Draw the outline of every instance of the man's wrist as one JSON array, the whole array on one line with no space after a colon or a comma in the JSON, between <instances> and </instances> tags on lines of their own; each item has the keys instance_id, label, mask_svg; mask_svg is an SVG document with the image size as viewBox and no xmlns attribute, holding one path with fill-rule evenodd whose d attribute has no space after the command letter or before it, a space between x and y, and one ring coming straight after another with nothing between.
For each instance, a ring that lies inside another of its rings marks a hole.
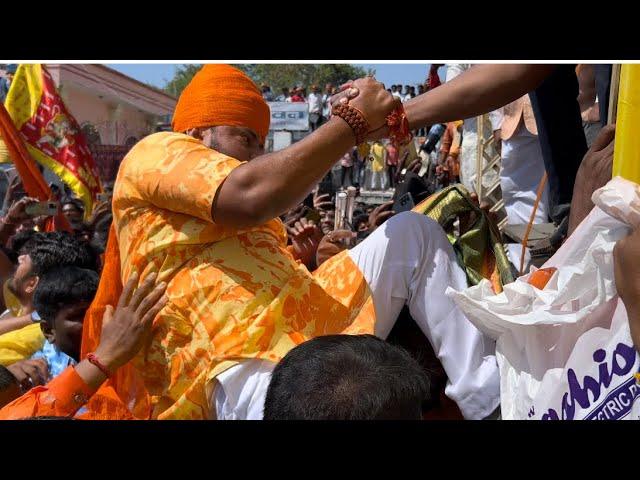
<instances>
[{"instance_id":1,"label":"man's wrist","mask_svg":"<svg viewBox=\"0 0 640 480\"><path fill-rule=\"evenodd\" d=\"M97 391L100 387L108 378L97 366L85 359L79 363L74 367L75 371L90 391L91 395Z\"/></svg>"},{"instance_id":2,"label":"man's wrist","mask_svg":"<svg viewBox=\"0 0 640 480\"><path fill-rule=\"evenodd\" d=\"M104 350L100 350L100 346L99 345L94 354L97 359L109 372L113 373L117 368L116 363L115 356L109 352Z\"/></svg>"}]
</instances>

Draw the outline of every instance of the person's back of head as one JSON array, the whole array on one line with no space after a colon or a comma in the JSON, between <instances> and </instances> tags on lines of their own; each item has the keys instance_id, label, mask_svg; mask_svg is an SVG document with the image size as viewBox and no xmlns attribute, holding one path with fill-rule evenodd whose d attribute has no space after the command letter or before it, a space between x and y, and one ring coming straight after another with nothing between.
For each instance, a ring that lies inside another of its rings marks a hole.
<instances>
[{"instance_id":1,"label":"person's back of head","mask_svg":"<svg viewBox=\"0 0 640 480\"><path fill-rule=\"evenodd\" d=\"M17 260L20 255L27 254L39 243L45 238L43 234L34 230L24 230L18 233L17 233L10 238L8 248L9 246L9 257L14 264L17 263Z\"/></svg>"},{"instance_id":2,"label":"person's back of head","mask_svg":"<svg viewBox=\"0 0 640 480\"><path fill-rule=\"evenodd\" d=\"M421 419L423 403L428 400L430 381L423 369L407 352L372 335L328 335L314 338L292 349L274 369L266 397L264 411L264 420L332 420Z\"/></svg>"},{"instance_id":3,"label":"person's back of head","mask_svg":"<svg viewBox=\"0 0 640 480\"><path fill-rule=\"evenodd\" d=\"M53 268L65 266L73 266L98 271L100 266L99 261L99 256L95 249L86 242L81 241L70 234L65 232L50 232L42 235L40 242L28 253L32 261L34 274L40 276L45 272Z\"/></svg>"}]
</instances>

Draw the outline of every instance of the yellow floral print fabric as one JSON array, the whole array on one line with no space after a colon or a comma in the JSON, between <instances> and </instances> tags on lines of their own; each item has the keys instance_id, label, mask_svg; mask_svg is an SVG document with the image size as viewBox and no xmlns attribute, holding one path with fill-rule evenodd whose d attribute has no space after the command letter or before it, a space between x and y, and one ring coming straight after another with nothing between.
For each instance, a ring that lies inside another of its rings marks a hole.
<instances>
[{"instance_id":1,"label":"yellow floral print fabric","mask_svg":"<svg viewBox=\"0 0 640 480\"><path fill-rule=\"evenodd\" d=\"M259 358L276 362L297 344L319 335L342 333L356 334L373 333L375 317L370 291L362 275L345 251L329 260L312 274L288 252L286 230L278 218L257 227L238 229L218 225L211 219L211 207L217 191L225 179L241 162L206 147L198 140L182 134L163 132L149 136L134 147L121 164L114 193L114 217L120 252L123 285L136 270L143 279L152 272L158 272L158 282L166 281L169 301L155 320L151 343L134 360L134 366L143 378L151 400L154 418L208 418L206 386L215 376L242 359ZM238 192L238 201L243 201L242 192Z\"/></svg>"}]
</instances>

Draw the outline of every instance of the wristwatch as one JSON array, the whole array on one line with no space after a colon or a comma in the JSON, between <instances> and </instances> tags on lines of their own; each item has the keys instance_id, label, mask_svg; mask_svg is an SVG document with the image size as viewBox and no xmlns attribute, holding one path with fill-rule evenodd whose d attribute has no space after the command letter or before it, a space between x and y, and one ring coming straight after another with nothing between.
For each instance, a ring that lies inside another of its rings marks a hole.
<instances>
[{"instance_id":1,"label":"wristwatch","mask_svg":"<svg viewBox=\"0 0 640 480\"><path fill-rule=\"evenodd\" d=\"M40 323L41 321L42 320L37 311L33 311L30 315L31 315L31 319L33 323Z\"/></svg>"}]
</instances>

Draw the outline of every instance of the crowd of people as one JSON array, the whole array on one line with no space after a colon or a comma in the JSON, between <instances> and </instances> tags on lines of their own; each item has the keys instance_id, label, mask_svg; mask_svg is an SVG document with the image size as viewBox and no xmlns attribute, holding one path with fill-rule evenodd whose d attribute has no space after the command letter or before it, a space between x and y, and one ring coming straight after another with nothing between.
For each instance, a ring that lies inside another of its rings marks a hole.
<instances>
[{"instance_id":1,"label":"crowd of people","mask_svg":"<svg viewBox=\"0 0 640 480\"><path fill-rule=\"evenodd\" d=\"M0 230L0 304L0 419L49 418L124 419L342 419L499 418L500 382L494 344L472 325L444 293L448 286L462 291L472 280L454 245L480 217L493 221L475 195L464 155L478 140L468 119L500 109L502 119L489 130L500 143L503 163L500 177L510 222L526 223L539 202L539 221L554 221L563 242L592 209L591 194L610 179L615 129L594 112L594 79L580 70L580 110L577 95L559 96L557 83L570 78L567 68L536 65L484 65L472 68L448 66L447 81L441 85L435 64L425 85L387 88L372 78L358 79L340 88L283 89L277 98L265 84L260 91L244 73L228 65L205 65L182 93L173 116L173 132L157 132L140 141L123 160L115 185L105 184L104 193L90 213L68 189L57 190L54 199L73 232L45 232L46 216L32 207L40 202L26 196L18 175L8 178ZM284 150L265 154L263 149L270 118L267 101L308 102L312 133ZM357 143L355 127L332 107L339 104L354 106L371 125L381 125L401 100L411 132L421 141L392 142L388 131L367 132L366 141ZM434 218L420 210L438 193L462 183L462 195L477 203L458 215ZM352 188L356 192L391 189L394 199L378 206L354 201L346 219L335 198ZM638 247L638 231L617 248L617 274L634 278L639 274L630 258ZM574 153L571 119L554 125L553 135L545 121L572 109L557 102L574 105L582 137ZM639 281L619 292L630 310L637 304L640 294ZM545 172L549 178L546 198L536 201L536 191ZM556 111L544 95L545 88L554 90ZM567 151L579 159L567 173ZM631 327L637 343L639 326ZM411 196L407 207L399 200Z\"/></svg>"}]
</instances>

